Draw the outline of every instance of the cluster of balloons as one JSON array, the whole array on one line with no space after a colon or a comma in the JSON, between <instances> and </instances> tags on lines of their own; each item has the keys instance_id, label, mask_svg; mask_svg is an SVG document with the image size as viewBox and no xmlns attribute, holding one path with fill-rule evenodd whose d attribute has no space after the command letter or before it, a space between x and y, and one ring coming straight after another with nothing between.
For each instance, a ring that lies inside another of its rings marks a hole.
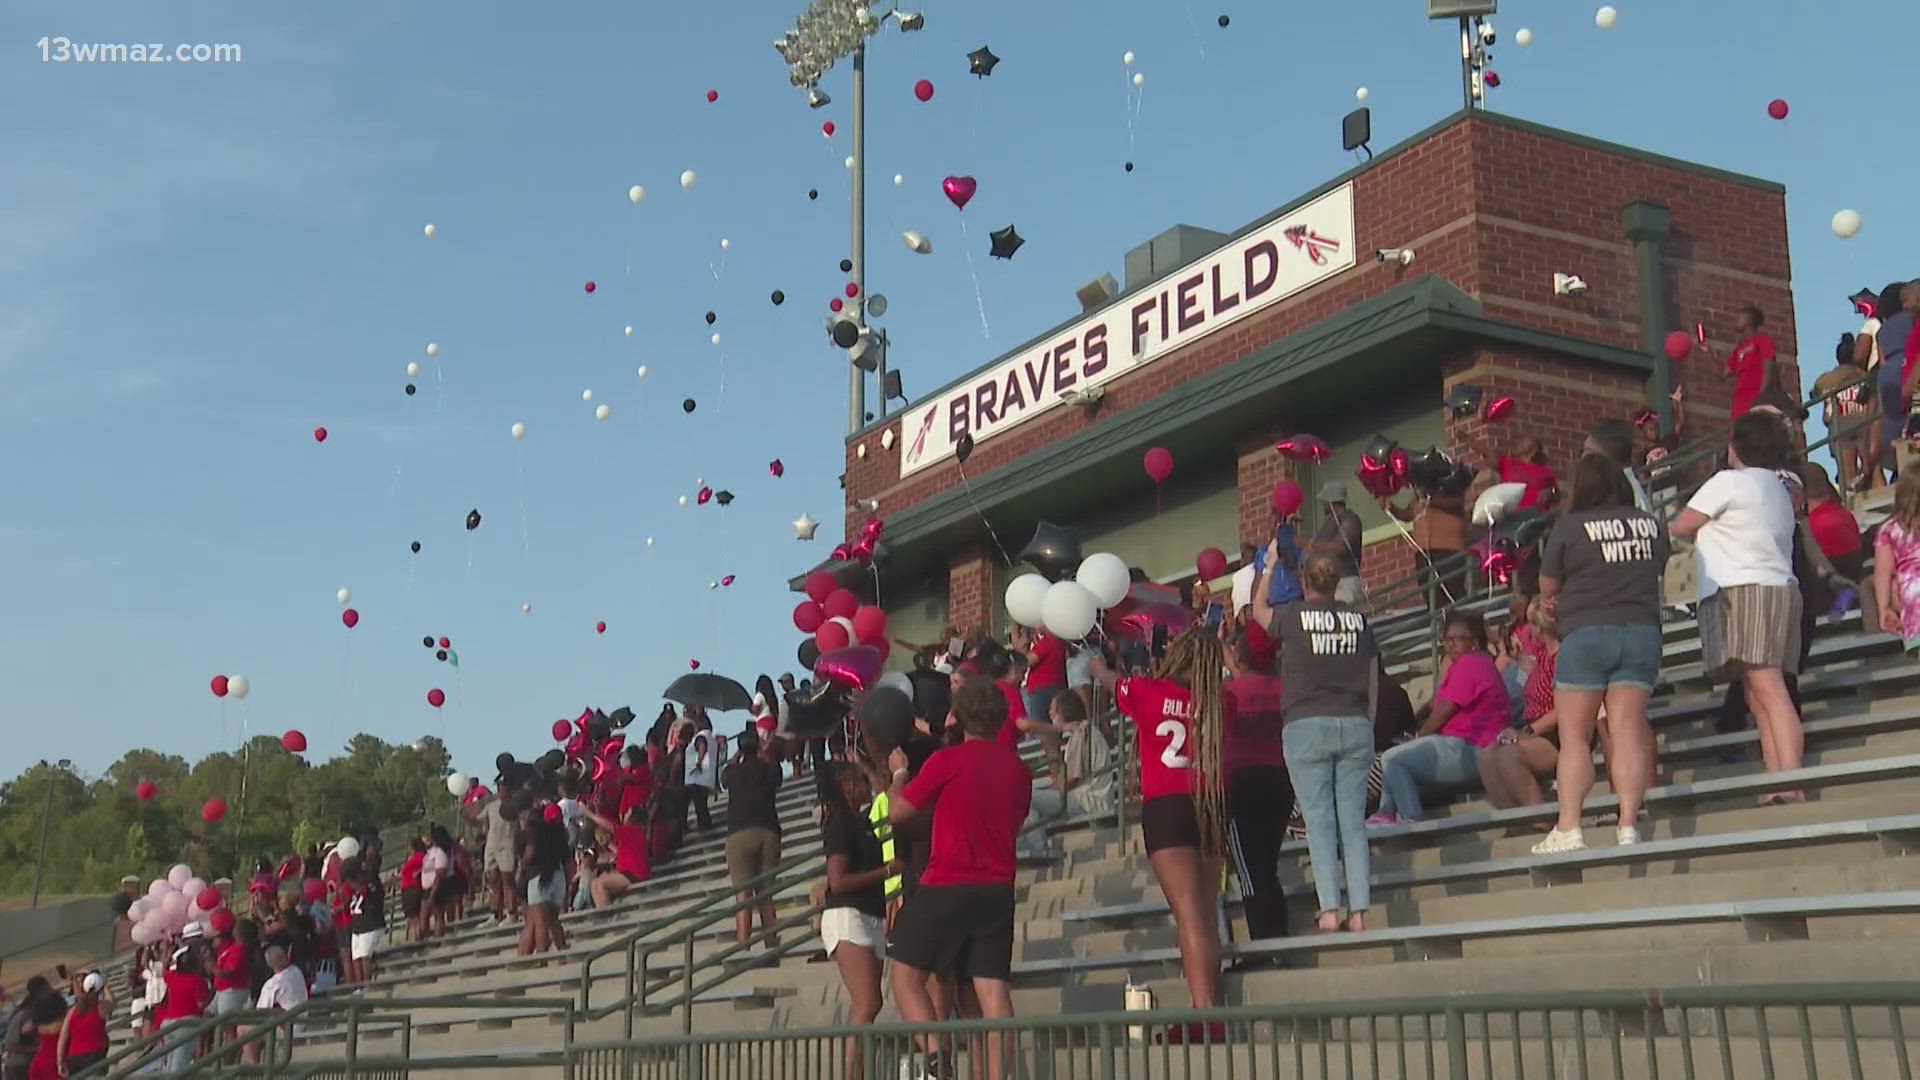
<instances>
[{"instance_id":1,"label":"cluster of balloons","mask_svg":"<svg viewBox=\"0 0 1920 1080\"><path fill-rule=\"evenodd\" d=\"M878 653L883 663L891 649L886 635L888 620L885 611L877 606L863 604L854 592L840 586L834 575L823 569L809 575L805 582L806 600L797 605L792 616L796 629L811 636L814 655L809 667L816 667L819 658L857 644L870 647ZM804 661L806 652L803 646L802 656Z\"/></svg>"},{"instance_id":2,"label":"cluster of balloons","mask_svg":"<svg viewBox=\"0 0 1920 1080\"><path fill-rule=\"evenodd\" d=\"M234 917L220 891L196 875L189 865L179 864L172 867L167 876L150 882L146 895L132 901L123 914L132 925L131 938L137 944L151 944L171 934L178 934L192 923L198 923L218 934L232 929Z\"/></svg>"},{"instance_id":3,"label":"cluster of balloons","mask_svg":"<svg viewBox=\"0 0 1920 1080\"><path fill-rule=\"evenodd\" d=\"M831 554L833 560L856 562L869 567L877 561L884 563L887 551L883 543L885 528L884 519L873 518L864 523L858 538L850 543L843 543L835 547Z\"/></svg>"},{"instance_id":4,"label":"cluster of balloons","mask_svg":"<svg viewBox=\"0 0 1920 1080\"><path fill-rule=\"evenodd\" d=\"M1101 611L1114 609L1127 599L1132 583L1131 572L1123 560L1111 553L1096 553L1081 559L1070 578L1063 575L1053 581L1043 572L1026 573L1010 581L1003 598L1009 617L1022 626L1044 630L1063 640L1082 641L1095 627Z\"/></svg>"},{"instance_id":5,"label":"cluster of balloons","mask_svg":"<svg viewBox=\"0 0 1920 1080\"><path fill-rule=\"evenodd\" d=\"M250 692L250 682L245 675L215 675L210 681L210 690L216 698L232 697L239 700L245 700Z\"/></svg>"}]
</instances>

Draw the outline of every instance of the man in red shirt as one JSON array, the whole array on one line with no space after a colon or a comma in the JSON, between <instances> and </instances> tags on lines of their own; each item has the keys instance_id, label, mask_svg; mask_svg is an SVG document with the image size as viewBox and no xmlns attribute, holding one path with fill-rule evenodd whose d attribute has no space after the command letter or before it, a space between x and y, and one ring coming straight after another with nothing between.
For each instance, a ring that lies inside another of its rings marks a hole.
<instances>
[{"instance_id":1,"label":"man in red shirt","mask_svg":"<svg viewBox=\"0 0 1920 1080\"><path fill-rule=\"evenodd\" d=\"M1747 413L1761 393L1775 381L1776 342L1761 329L1765 320L1764 314L1758 307L1746 306L1737 317L1736 326L1737 344L1727 360L1726 375L1734 380L1733 394L1730 410L1732 418L1737 419Z\"/></svg>"},{"instance_id":2,"label":"man in red shirt","mask_svg":"<svg viewBox=\"0 0 1920 1080\"><path fill-rule=\"evenodd\" d=\"M973 677L965 680L954 693L953 710L965 741L932 754L915 777L889 799L889 821L900 827L926 812L934 812L931 854L918 886L901 909L893 930L894 990L901 1014L909 1023L924 1024L937 1020L927 983L933 974L970 979L985 1018L1013 1016L1010 984L1014 928L1015 843L1031 802L1031 777L1024 762L995 737L1007 721L1003 694L989 680ZM987 1076L1004 1076L1008 1049L1002 1036L989 1040ZM939 1050L929 1041L927 1052L937 1059Z\"/></svg>"},{"instance_id":3,"label":"man in red shirt","mask_svg":"<svg viewBox=\"0 0 1920 1080\"><path fill-rule=\"evenodd\" d=\"M1028 663L1028 671L1024 685L1024 710L1027 715L1043 719L1049 717L1051 698L1066 685L1067 646L1057 636L1045 631L1035 632L1025 628L1018 628L1011 639L1013 647L1024 654Z\"/></svg>"}]
</instances>

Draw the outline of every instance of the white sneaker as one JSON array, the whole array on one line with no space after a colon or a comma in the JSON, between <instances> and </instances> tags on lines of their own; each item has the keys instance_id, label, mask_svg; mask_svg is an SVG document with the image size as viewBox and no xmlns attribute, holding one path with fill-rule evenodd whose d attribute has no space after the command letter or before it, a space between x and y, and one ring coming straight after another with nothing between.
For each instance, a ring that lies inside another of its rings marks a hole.
<instances>
[{"instance_id":1,"label":"white sneaker","mask_svg":"<svg viewBox=\"0 0 1920 1080\"><path fill-rule=\"evenodd\" d=\"M1640 836L1637 827L1629 825L1622 825L1617 828L1616 833L1618 846L1624 846L1637 845L1640 841Z\"/></svg>"},{"instance_id":2,"label":"white sneaker","mask_svg":"<svg viewBox=\"0 0 1920 1080\"><path fill-rule=\"evenodd\" d=\"M1549 832L1545 838L1533 846L1531 850L1534 855L1551 855L1562 854L1585 850L1587 846L1581 829L1577 827L1569 831L1563 831L1556 828Z\"/></svg>"}]
</instances>

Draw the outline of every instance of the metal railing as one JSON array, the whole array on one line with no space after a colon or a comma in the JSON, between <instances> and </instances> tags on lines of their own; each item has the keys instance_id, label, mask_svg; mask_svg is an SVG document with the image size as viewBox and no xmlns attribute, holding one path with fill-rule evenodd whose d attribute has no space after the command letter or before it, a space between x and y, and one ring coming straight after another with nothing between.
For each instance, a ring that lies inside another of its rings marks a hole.
<instances>
[{"instance_id":1,"label":"metal railing","mask_svg":"<svg viewBox=\"0 0 1920 1080\"><path fill-rule=\"evenodd\" d=\"M1249 1077L1267 1080L1632 1080L1663 1077L1713 1080L1914 1080L1920 1053L1906 1033L1920 1018L1920 983L1903 983L1437 996L1360 1002L1268 1004L1217 1010L1168 1010L793 1030L744 1030L636 1039L582 1040L571 1022L556 1047L533 1051L416 1056L404 1032L398 1054L363 1054L353 1033L344 1059L228 1065L218 1074L235 1077L407 1077L416 1069L436 1075L480 1068L557 1067L568 1080L808 1080L854 1075L851 1065L872 1079L900 1075L959 1075L998 1044L1006 1076L1048 1080ZM926 1071L926 1054L936 1048L946 1058L939 1072ZM1207 1041L1164 1037L1211 1028ZM365 1002L357 1014L352 1015L377 1016L385 1007Z\"/></svg>"}]
</instances>

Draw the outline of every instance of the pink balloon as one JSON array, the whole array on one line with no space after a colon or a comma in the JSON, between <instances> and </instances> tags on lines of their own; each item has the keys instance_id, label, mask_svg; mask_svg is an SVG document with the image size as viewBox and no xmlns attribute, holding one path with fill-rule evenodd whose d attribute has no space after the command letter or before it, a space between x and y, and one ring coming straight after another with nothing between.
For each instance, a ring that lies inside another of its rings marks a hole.
<instances>
[{"instance_id":1,"label":"pink balloon","mask_svg":"<svg viewBox=\"0 0 1920 1080\"><path fill-rule=\"evenodd\" d=\"M584 283L584 291L590 294L596 291L597 286L595 282L591 280Z\"/></svg>"},{"instance_id":2,"label":"pink balloon","mask_svg":"<svg viewBox=\"0 0 1920 1080\"><path fill-rule=\"evenodd\" d=\"M565 720L557 720L552 723L551 732L552 738L556 741L563 741L569 738L572 728L571 724Z\"/></svg>"},{"instance_id":3,"label":"pink balloon","mask_svg":"<svg viewBox=\"0 0 1920 1080\"><path fill-rule=\"evenodd\" d=\"M356 627L360 619L360 617L356 609L348 608L342 614L342 621L345 626L350 629Z\"/></svg>"},{"instance_id":4,"label":"pink balloon","mask_svg":"<svg viewBox=\"0 0 1920 1080\"><path fill-rule=\"evenodd\" d=\"M1767 106L1768 115L1775 120L1784 120L1789 114L1789 104L1783 99L1774 99Z\"/></svg>"},{"instance_id":5,"label":"pink balloon","mask_svg":"<svg viewBox=\"0 0 1920 1080\"><path fill-rule=\"evenodd\" d=\"M862 643L872 644L885 639L888 621L885 611L877 606L861 606L852 617L855 638Z\"/></svg>"},{"instance_id":6,"label":"pink balloon","mask_svg":"<svg viewBox=\"0 0 1920 1080\"><path fill-rule=\"evenodd\" d=\"M1665 339L1665 352L1669 359L1677 362L1684 361L1689 358L1693 350L1694 342L1693 336L1682 330L1677 330L1668 334Z\"/></svg>"},{"instance_id":7,"label":"pink balloon","mask_svg":"<svg viewBox=\"0 0 1920 1080\"><path fill-rule=\"evenodd\" d=\"M821 624L816 630L815 641L822 655L847 648L851 643L851 636L841 622L829 621Z\"/></svg>"},{"instance_id":8,"label":"pink balloon","mask_svg":"<svg viewBox=\"0 0 1920 1080\"><path fill-rule=\"evenodd\" d=\"M835 134L836 126L833 121L830 120L823 123L822 130L824 136L830 138Z\"/></svg>"},{"instance_id":9,"label":"pink balloon","mask_svg":"<svg viewBox=\"0 0 1920 1080\"><path fill-rule=\"evenodd\" d=\"M1156 627L1164 626L1170 636L1185 631L1193 622L1193 610L1177 602L1143 601L1127 598L1106 614L1104 625L1109 635L1117 639L1136 639L1143 642L1151 642Z\"/></svg>"},{"instance_id":10,"label":"pink balloon","mask_svg":"<svg viewBox=\"0 0 1920 1080\"><path fill-rule=\"evenodd\" d=\"M323 426L315 429L313 434L316 442L324 442L328 435L328 430Z\"/></svg>"},{"instance_id":11,"label":"pink balloon","mask_svg":"<svg viewBox=\"0 0 1920 1080\"><path fill-rule=\"evenodd\" d=\"M1271 499L1272 509L1277 516L1284 518L1297 513L1304 504L1304 493L1299 484L1292 481L1279 481L1274 487Z\"/></svg>"},{"instance_id":12,"label":"pink balloon","mask_svg":"<svg viewBox=\"0 0 1920 1080\"><path fill-rule=\"evenodd\" d=\"M229 689L229 678L224 675L215 675L210 681L210 688L214 696L221 698L227 696Z\"/></svg>"},{"instance_id":13,"label":"pink balloon","mask_svg":"<svg viewBox=\"0 0 1920 1080\"><path fill-rule=\"evenodd\" d=\"M817 603L823 603L837 587L837 580L833 574L824 570L817 570L808 574L804 583L804 591L810 599Z\"/></svg>"},{"instance_id":14,"label":"pink balloon","mask_svg":"<svg viewBox=\"0 0 1920 1080\"><path fill-rule=\"evenodd\" d=\"M860 607L860 601L854 593L846 589L838 589L829 595L823 605L823 610L827 618L852 618Z\"/></svg>"},{"instance_id":15,"label":"pink balloon","mask_svg":"<svg viewBox=\"0 0 1920 1080\"><path fill-rule=\"evenodd\" d=\"M977 192L977 182L972 176L948 176L942 182L942 188L949 200L959 209L963 210Z\"/></svg>"},{"instance_id":16,"label":"pink balloon","mask_svg":"<svg viewBox=\"0 0 1920 1080\"><path fill-rule=\"evenodd\" d=\"M444 705L445 697L444 691L438 688L434 688L427 692L426 699L429 705L436 708L440 708Z\"/></svg>"},{"instance_id":17,"label":"pink balloon","mask_svg":"<svg viewBox=\"0 0 1920 1080\"><path fill-rule=\"evenodd\" d=\"M914 95L921 102L928 102L934 95L934 86L931 81L923 78L917 81L914 86Z\"/></svg>"},{"instance_id":18,"label":"pink balloon","mask_svg":"<svg viewBox=\"0 0 1920 1080\"><path fill-rule=\"evenodd\" d=\"M1324 441L1312 435L1298 434L1282 440L1276 445L1276 449L1285 457L1292 461L1325 462L1331 455L1330 449Z\"/></svg>"},{"instance_id":19,"label":"pink balloon","mask_svg":"<svg viewBox=\"0 0 1920 1080\"><path fill-rule=\"evenodd\" d=\"M308 746L307 739L301 731L294 729L284 733L281 741L284 749L293 753L302 753L306 751Z\"/></svg>"},{"instance_id":20,"label":"pink balloon","mask_svg":"<svg viewBox=\"0 0 1920 1080\"><path fill-rule=\"evenodd\" d=\"M1515 399L1509 396L1502 396L1489 401L1483 411L1483 420L1487 423L1498 423L1510 416L1516 407Z\"/></svg>"},{"instance_id":21,"label":"pink balloon","mask_svg":"<svg viewBox=\"0 0 1920 1080\"><path fill-rule=\"evenodd\" d=\"M1161 447L1154 447L1147 451L1143 460L1145 471L1157 483L1163 483L1172 473L1174 466L1174 459L1171 451Z\"/></svg>"},{"instance_id":22,"label":"pink balloon","mask_svg":"<svg viewBox=\"0 0 1920 1080\"><path fill-rule=\"evenodd\" d=\"M829 652L825 650L814 667L815 676L837 688L863 691L875 684L880 675L884 660L881 650L871 645L854 645Z\"/></svg>"},{"instance_id":23,"label":"pink balloon","mask_svg":"<svg viewBox=\"0 0 1920 1080\"><path fill-rule=\"evenodd\" d=\"M1200 578L1204 581L1211 581L1226 574L1228 560L1225 554L1218 548L1210 547L1201 551L1196 558L1196 568Z\"/></svg>"},{"instance_id":24,"label":"pink balloon","mask_svg":"<svg viewBox=\"0 0 1920 1080\"><path fill-rule=\"evenodd\" d=\"M795 607L793 614L793 624L801 633L814 633L825 620L826 616L820 605L812 600L806 600Z\"/></svg>"}]
</instances>

